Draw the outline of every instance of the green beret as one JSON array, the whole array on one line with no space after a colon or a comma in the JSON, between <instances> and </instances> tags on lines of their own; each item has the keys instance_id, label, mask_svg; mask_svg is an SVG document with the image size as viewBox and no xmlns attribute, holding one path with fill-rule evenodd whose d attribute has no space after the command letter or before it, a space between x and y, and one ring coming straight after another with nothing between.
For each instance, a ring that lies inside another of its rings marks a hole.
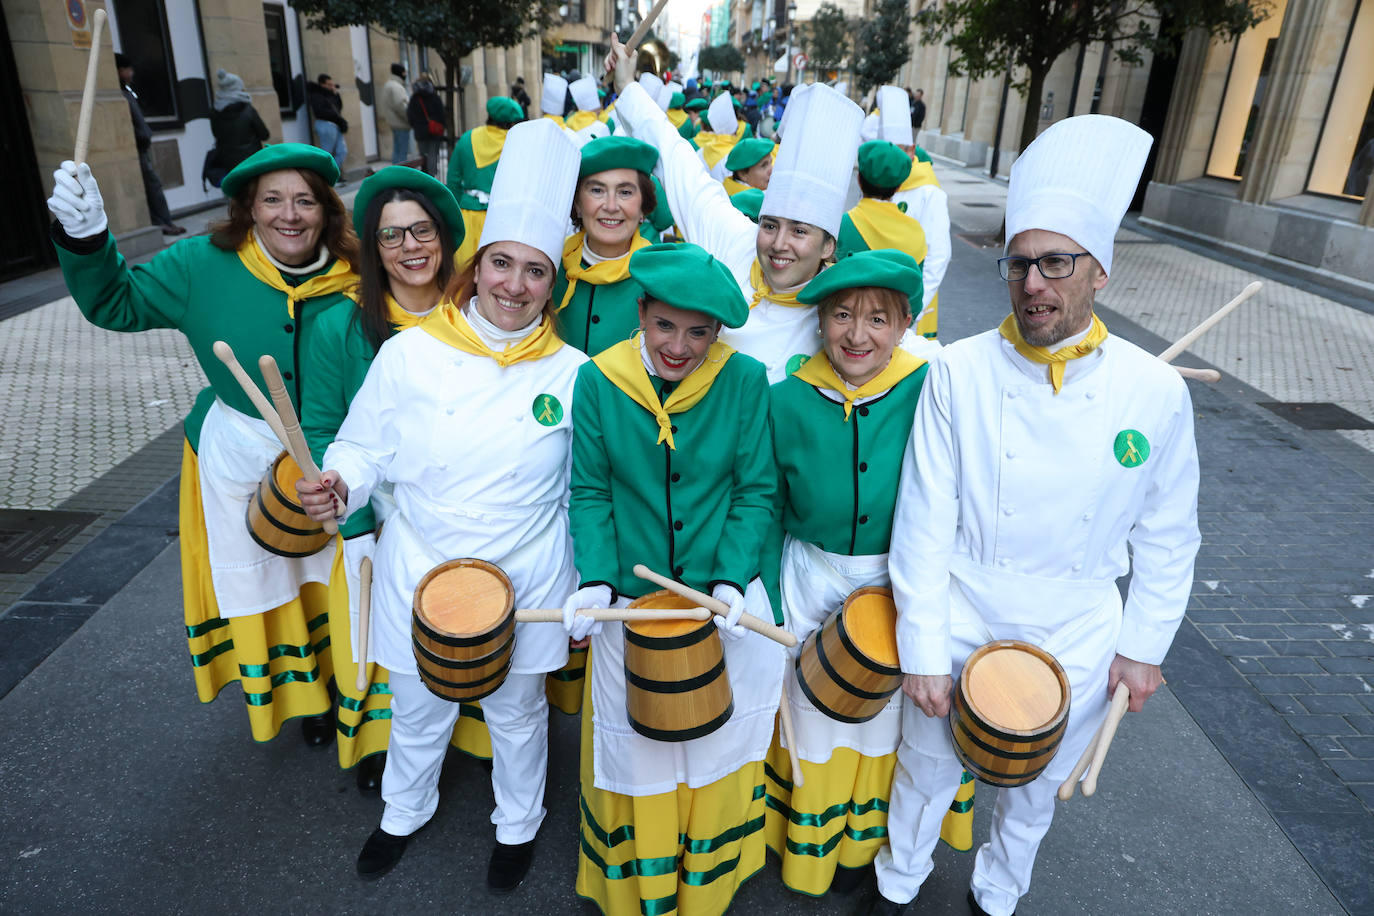
<instances>
[{"instance_id":1,"label":"green beret","mask_svg":"<svg viewBox=\"0 0 1374 916\"><path fill-rule=\"evenodd\" d=\"M748 216L753 222L758 223L760 211L764 198L764 190L749 187L730 196L730 202L738 210Z\"/></svg>"},{"instance_id":2,"label":"green beret","mask_svg":"<svg viewBox=\"0 0 1374 916\"><path fill-rule=\"evenodd\" d=\"M650 175L659 159L658 149L646 142L622 135L616 136L612 135L594 139L583 146L579 178L613 169L628 168Z\"/></svg>"},{"instance_id":3,"label":"green beret","mask_svg":"<svg viewBox=\"0 0 1374 916\"><path fill-rule=\"evenodd\" d=\"M726 160L726 168L732 172L747 169L757 164L774 151L774 144L769 140L758 138L742 139L734 145Z\"/></svg>"},{"instance_id":4,"label":"green beret","mask_svg":"<svg viewBox=\"0 0 1374 916\"><path fill-rule=\"evenodd\" d=\"M493 96L486 102L486 112L489 119L501 123L516 123L524 120L524 113L520 105L512 98L505 96Z\"/></svg>"},{"instance_id":5,"label":"green beret","mask_svg":"<svg viewBox=\"0 0 1374 916\"><path fill-rule=\"evenodd\" d=\"M629 268L630 276L644 288L646 296L685 310L701 312L731 328L741 327L748 318L748 307L733 276L725 266L702 248L691 243L650 245L637 251L630 257Z\"/></svg>"},{"instance_id":6,"label":"green beret","mask_svg":"<svg viewBox=\"0 0 1374 916\"><path fill-rule=\"evenodd\" d=\"M930 154L923 148L918 145L914 147L914 153L916 160L927 163L931 163L932 161Z\"/></svg>"},{"instance_id":7,"label":"green beret","mask_svg":"<svg viewBox=\"0 0 1374 916\"><path fill-rule=\"evenodd\" d=\"M699 111L709 109L709 102L704 98L698 97L684 103L684 109L688 111Z\"/></svg>"},{"instance_id":8,"label":"green beret","mask_svg":"<svg viewBox=\"0 0 1374 916\"><path fill-rule=\"evenodd\" d=\"M871 140L860 145L857 156L859 175L869 183L880 188L895 188L901 185L909 175L911 170L911 160L901 148L891 142L880 140Z\"/></svg>"},{"instance_id":9,"label":"green beret","mask_svg":"<svg viewBox=\"0 0 1374 916\"><path fill-rule=\"evenodd\" d=\"M408 189L421 194L433 204L450 231L455 252L462 242L465 234L465 227L457 201L447 186L419 169L403 166L388 166L365 179L360 186L353 203L353 225L356 233L366 244L373 240L363 238L367 210L373 199L391 189Z\"/></svg>"},{"instance_id":10,"label":"green beret","mask_svg":"<svg viewBox=\"0 0 1374 916\"><path fill-rule=\"evenodd\" d=\"M226 197L234 198L247 181L265 173L285 169L303 169L316 172L331 188L339 179L339 167L332 155L316 146L300 143L281 143L266 146L246 159L226 174L222 180L221 189Z\"/></svg>"},{"instance_id":11,"label":"green beret","mask_svg":"<svg viewBox=\"0 0 1374 916\"><path fill-rule=\"evenodd\" d=\"M712 80L708 78L702 80L702 85L706 87L710 87L714 85Z\"/></svg>"},{"instance_id":12,"label":"green beret","mask_svg":"<svg viewBox=\"0 0 1374 916\"><path fill-rule=\"evenodd\" d=\"M759 81L753 81L751 89L756 92L760 89L760 85L761 85Z\"/></svg>"},{"instance_id":13,"label":"green beret","mask_svg":"<svg viewBox=\"0 0 1374 916\"><path fill-rule=\"evenodd\" d=\"M879 249L857 252L843 258L832 266L823 270L797 294L797 301L807 304L818 304L833 294L848 289L866 287L880 287L895 290L908 300L919 299L923 293L922 269L910 255L894 249Z\"/></svg>"},{"instance_id":14,"label":"green beret","mask_svg":"<svg viewBox=\"0 0 1374 916\"><path fill-rule=\"evenodd\" d=\"M669 208L666 192L658 178L651 175L650 177L654 187L657 205L654 211L648 215L648 221L655 231L661 233L674 225L675 219Z\"/></svg>"},{"instance_id":15,"label":"green beret","mask_svg":"<svg viewBox=\"0 0 1374 916\"><path fill-rule=\"evenodd\" d=\"M684 92L674 92L671 97L669 104L669 110L683 108L686 100Z\"/></svg>"}]
</instances>

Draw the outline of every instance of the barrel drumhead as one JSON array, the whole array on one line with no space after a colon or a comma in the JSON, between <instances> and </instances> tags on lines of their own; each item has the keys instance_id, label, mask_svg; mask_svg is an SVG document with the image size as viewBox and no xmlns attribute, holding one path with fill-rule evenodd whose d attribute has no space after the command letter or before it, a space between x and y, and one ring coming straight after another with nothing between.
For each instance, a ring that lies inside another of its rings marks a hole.
<instances>
[{"instance_id":1,"label":"barrel drumhead","mask_svg":"<svg viewBox=\"0 0 1374 916\"><path fill-rule=\"evenodd\" d=\"M846 598L843 608L844 631L853 644L867 659L887 669L900 669L896 637L897 614L891 590L885 587L867 586L854 591Z\"/></svg>"},{"instance_id":2,"label":"barrel drumhead","mask_svg":"<svg viewBox=\"0 0 1374 916\"><path fill-rule=\"evenodd\" d=\"M662 620L629 621L625 622L626 627L643 636L655 638L666 638L679 636L698 629L703 621L688 619L666 619ZM659 590L634 599L627 607L635 609L651 609L678 610L696 607L696 602L666 590Z\"/></svg>"},{"instance_id":3,"label":"barrel drumhead","mask_svg":"<svg viewBox=\"0 0 1374 916\"><path fill-rule=\"evenodd\" d=\"M1002 640L985 644L968 657L960 677L963 694L972 712L990 725L1008 734L1033 735L1063 715L1070 700L1066 674L1053 656L1036 646L1018 640Z\"/></svg>"},{"instance_id":4,"label":"barrel drumhead","mask_svg":"<svg viewBox=\"0 0 1374 916\"><path fill-rule=\"evenodd\" d=\"M488 632L512 611L514 602L513 586L504 572L496 565L476 558L461 558L444 562L430 570L420 581L415 590L414 609L432 629L454 637L472 637Z\"/></svg>"}]
</instances>

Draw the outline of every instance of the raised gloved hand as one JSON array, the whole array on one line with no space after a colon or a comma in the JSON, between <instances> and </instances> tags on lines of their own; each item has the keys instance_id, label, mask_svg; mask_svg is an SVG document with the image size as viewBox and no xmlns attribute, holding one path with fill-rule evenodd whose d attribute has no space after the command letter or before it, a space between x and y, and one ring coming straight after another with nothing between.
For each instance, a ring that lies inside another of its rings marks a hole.
<instances>
[{"instance_id":1,"label":"raised gloved hand","mask_svg":"<svg viewBox=\"0 0 1374 916\"><path fill-rule=\"evenodd\" d=\"M745 599L742 593L732 585L721 583L713 587L712 597L731 606L729 612L725 617L716 616L714 620L722 636L731 640L743 638L749 631L739 624L742 617L746 610Z\"/></svg>"},{"instance_id":2,"label":"raised gloved hand","mask_svg":"<svg viewBox=\"0 0 1374 916\"><path fill-rule=\"evenodd\" d=\"M590 636L600 633L602 628L602 621L576 612L585 608L608 608L612 601L612 590L607 585L594 585L581 588L568 597L563 606L563 624L571 640L580 642Z\"/></svg>"},{"instance_id":3,"label":"raised gloved hand","mask_svg":"<svg viewBox=\"0 0 1374 916\"><path fill-rule=\"evenodd\" d=\"M54 182L53 193L46 205L70 238L79 239L100 235L106 232L108 225L101 193L88 165L84 162L78 165L73 160L65 160L53 174Z\"/></svg>"}]
</instances>

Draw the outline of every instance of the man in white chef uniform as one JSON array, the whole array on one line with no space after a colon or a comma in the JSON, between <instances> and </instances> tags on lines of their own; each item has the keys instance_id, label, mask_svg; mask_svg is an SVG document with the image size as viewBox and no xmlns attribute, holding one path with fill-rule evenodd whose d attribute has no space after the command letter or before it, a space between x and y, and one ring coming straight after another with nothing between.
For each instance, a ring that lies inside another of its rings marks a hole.
<instances>
[{"instance_id":1,"label":"man in white chef uniform","mask_svg":"<svg viewBox=\"0 0 1374 916\"><path fill-rule=\"evenodd\" d=\"M1059 121L1030 145L1013 166L1006 213L1007 255L998 262L1010 294L1012 313L1000 328L947 346L928 374L904 460L890 554L890 574L899 614L898 643L907 696L889 817L889 843L874 861L880 895L871 913L902 913L932 869L931 853L961 777L948 730L952 683L971 651L994 639L1022 639L1050 651L1065 669L1072 689L1068 728L1058 753L1040 777L1020 788L999 790L989 841L977 853L968 900L971 912L1007 916L1028 890L1035 854L1053 816L1055 794L1104 718L1109 692L1124 681L1136 712L1162 682L1159 668L1186 607L1199 540L1196 516L1198 469L1189 392L1175 370L1134 345L1109 335L1092 310L1094 294L1108 284L1115 232L1135 190L1152 138L1117 118L1089 115ZM1124 607L1115 583L1130 567L1133 575Z\"/></svg>"}]
</instances>

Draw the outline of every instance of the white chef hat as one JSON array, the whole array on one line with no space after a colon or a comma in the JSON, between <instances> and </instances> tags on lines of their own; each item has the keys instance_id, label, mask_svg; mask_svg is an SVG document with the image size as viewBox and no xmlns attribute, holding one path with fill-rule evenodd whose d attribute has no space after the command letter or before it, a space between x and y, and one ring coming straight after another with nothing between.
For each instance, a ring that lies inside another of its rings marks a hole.
<instances>
[{"instance_id":1,"label":"white chef hat","mask_svg":"<svg viewBox=\"0 0 1374 916\"><path fill-rule=\"evenodd\" d=\"M1115 234L1137 188L1153 138L1147 132L1120 118L1092 114L1067 118L1052 125L1026 148L1012 165L1008 192L1006 216L1006 237L1008 245L1017 234L1034 228L1069 236L1097 259L1105 273L1110 274Z\"/></svg>"},{"instance_id":2,"label":"white chef hat","mask_svg":"<svg viewBox=\"0 0 1374 916\"><path fill-rule=\"evenodd\" d=\"M638 76L638 83L648 94L650 98L657 102L660 93L664 85L662 80L656 75L651 72L646 71Z\"/></svg>"},{"instance_id":3,"label":"white chef hat","mask_svg":"<svg viewBox=\"0 0 1374 916\"><path fill-rule=\"evenodd\" d=\"M685 93L685 87L680 83L676 81L672 81L665 84L669 91L669 96L676 93Z\"/></svg>"},{"instance_id":4,"label":"white chef hat","mask_svg":"<svg viewBox=\"0 0 1374 916\"><path fill-rule=\"evenodd\" d=\"M592 140L610 135L610 129L607 123L597 120L575 132L575 135L580 146L584 145Z\"/></svg>"},{"instance_id":5,"label":"white chef hat","mask_svg":"<svg viewBox=\"0 0 1374 916\"><path fill-rule=\"evenodd\" d=\"M568 88L578 110L597 111L601 108L596 82L591 76L585 76L569 84Z\"/></svg>"},{"instance_id":6,"label":"white chef hat","mask_svg":"<svg viewBox=\"0 0 1374 916\"><path fill-rule=\"evenodd\" d=\"M551 73L544 73L541 100L541 109L544 114L550 114L560 116L564 113L568 86L567 81L561 76Z\"/></svg>"},{"instance_id":7,"label":"white chef hat","mask_svg":"<svg viewBox=\"0 0 1374 916\"><path fill-rule=\"evenodd\" d=\"M532 246L547 255L555 266L560 262L581 162L580 148L568 131L548 119L541 118L517 124L508 131L492 184L486 216L479 242L479 248L494 242L513 241Z\"/></svg>"},{"instance_id":8,"label":"white chef hat","mask_svg":"<svg viewBox=\"0 0 1374 916\"><path fill-rule=\"evenodd\" d=\"M867 115L864 119L861 126L860 135L861 141L865 142L877 139L879 138L879 129L880 119L879 114L875 112Z\"/></svg>"},{"instance_id":9,"label":"white chef hat","mask_svg":"<svg viewBox=\"0 0 1374 916\"><path fill-rule=\"evenodd\" d=\"M849 89L849 83L846 81L837 81L834 86L835 91L843 96L847 96Z\"/></svg>"},{"instance_id":10,"label":"white chef hat","mask_svg":"<svg viewBox=\"0 0 1374 916\"><path fill-rule=\"evenodd\" d=\"M877 107L880 117L879 138L901 146L912 146L915 142L910 117L909 97L902 88L890 84L879 88L877 92Z\"/></svg>"},{"instance_id":11,"label":"white chef hat","mask_svg":"<svg viewBox=\"0 0 1374 916\"><path fill-rule=\"evenodd\" d=\"M785 218L818 226L834 236L838 235L860 140L860 130L864 116L859 106L824 84L813 84L795 89L784 113L783 138L776 155L773 171L760 210L761 215Z\"/></svg>"},{"instance_id":12,"label":"white chef hat","mask_svg":"<svg viewBox=\"0 0 1374 916\"><path fill-rule=\"evenodd\" d=\"M707 121L710 131L717 134L734 135L738 129L738 123L735 113L732 96L727 92L721 92L711 103L707 111Z\"/></svg>"}]
</instances>

